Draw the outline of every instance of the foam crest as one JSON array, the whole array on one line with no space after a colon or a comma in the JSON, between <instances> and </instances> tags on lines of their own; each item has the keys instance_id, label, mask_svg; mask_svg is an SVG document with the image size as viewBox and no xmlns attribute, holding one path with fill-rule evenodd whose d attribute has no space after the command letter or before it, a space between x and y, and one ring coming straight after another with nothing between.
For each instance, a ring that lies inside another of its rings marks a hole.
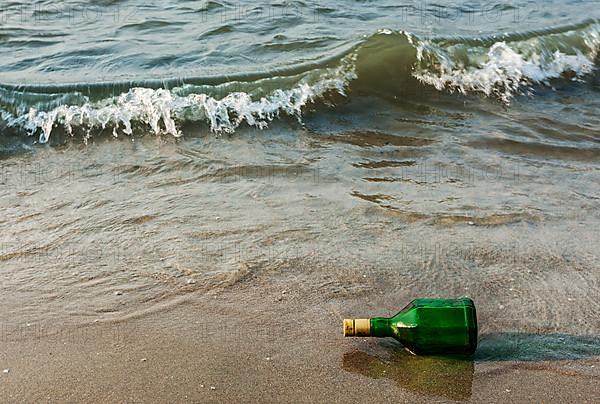
<instances>
[{"instance_id":1,"label":"foam crest","mask_svg":"<svg viewBox=\"0 0 600 404\"><path fill-rule=\"evenodd\" d=\"M549 85L552 79L582 80L596 68L600 43L600 29L597 20L574 26L557 27L538 32L506 34L499 37L422 39L410 33L381 30L337 54L324 60L274 73L241 74L238 78L226 77L209 79L193 78L173 79L177 83L169 90L153 82L150 87L143 80L125 85L119 81L91 91L89 83L77 83L67 88L30 86L26 89L15 86L0 85L0 109L2 124L39 136L39 141L45 144L59 127L72 136L83 134L84 140L99 132L132 135L136 130L142 133L167 134L179 137L184 122L206 122L213 133L232 133L242 124L264 129L275 119L283 115L301 118L303 110L308 104L319 100L326 101L329 94L366 94L410 101L414 86L424 85L452 93L477 94L497 98L508 105L515 95L528 91L531 84Z\"/></svg>"},{"instance_id":2,"label":"foam crest","mask_svg":"<svg viewBox=\"0 0 600 404\"><path fill-rule=\"evenodd\" d=\"M595 25L585 31L539 37L524 41L513 42L497 41L489 48L472 46L465 50L464 45L442 47L427 41L422 41L417 44L417 67L412 75L423 83L434 86L436 89L462 93L478 93L499 98L506 103L525 86L532 84L548 84L551 79L562 78L577 80L590 73L595 69L594 61L597 57L600 44L599 26Z\"/></svg>"},{"instance_id":3,"label":"foam crest","mask_svg":"<svg viewBox=\"0 0 600 404\"><path fill-rule=\"evenodd\" d=\"M356 78L351 55L343 60L339 67L331 69L325 69L317 74L313 71L305 77L300 78L296 86L289 89L276 89L270 95L254 100L248 93L240 92L230 93L219 99L203 93L178 96L175 90L142 88L138 87L116 97L93 103L86 102L82 105L62 105L49 111L41 111L31 108L28 114L10 119L8 125L24 127L32 136L40 131L39 140L42 144L47 142L56 127L62 126L68 134L73 135L76 129L84 129L86 140L92 135L92 131L110 129L115 137L121 134L132 135L136 126L141 126L155 134L168 134L178 137L182 135L178 125L184 121L206 121L214 133L231 133L243 123L263 129L274 119L283 114L296 117L300 119L303 107L330 92L335 92L344 95L349 81Z\"/></svg>"}]
</instances>

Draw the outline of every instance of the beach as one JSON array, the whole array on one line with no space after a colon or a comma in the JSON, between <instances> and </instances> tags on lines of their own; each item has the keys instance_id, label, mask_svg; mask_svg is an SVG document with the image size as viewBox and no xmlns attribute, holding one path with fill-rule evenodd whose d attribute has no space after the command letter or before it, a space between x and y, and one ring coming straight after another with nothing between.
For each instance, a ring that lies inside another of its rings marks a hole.
<instances>
[{"instance_id":1,"label":"beach","mask_svg":"<svg viewBox=\"0 0 600 404\"><path fill-rule=\"evenodd\" d=\"M232 400L248 402L310 402L353 401L486 402L594 402L598 378L597 339L587 342L589 351L582 358L572 359L573 351L586 339L573 336L557 336L549 343L560 345L562 350L544 352L545 332L531 333L525 340L529 347L514 350L515 339L508 334L486 345L486 335L500 329L507 320L491 314L496 309L484 304L479 306L483 338L479 347L499 349L494 361L477 354L474 361L412 356L392 342L345 339L341 336L337 310L342 306L350 314L374 305L371 294L318 304L319 297L300 289L288 291L283 298L278 288L265 288L265 283L256 278L230 290L203 297L163 312L121 322L90 326L85 330L63 330L62 337L52 336L3 343L2 366L10 366L10 373L2 375L2 399L12 402L174 402L220 402ZM399 300L395 292L375 291L375 303ZM521 361L516 350L532 355L531 360Z\"/></svg>"},{"instance_id":2,"label":"beach","mask_svg":"<svg viewBox=\"0 0 600 404\"><path fill-rule=\"evenodd\" d=\"M481 4L398 4L392 1L252 5L229 2L153 2L139 6L121 1L85 6L69 1L58 4L13 2L0 9L0 131L0 401L5 402L557 402L594 402L600 378L600 262L598 258L600 215L600 16L594 2L565 2ZM476 304L479 329L478 347L473 357L413 356L393 339L343 338L342 319L392 316L415 298L453 298L470 297Z\"/></svg>"},{"instance_id":3,"label":"beach","mask_svg":"<svg viewBox=\"0 0 600 404\"><path fill-rule=\"evenodd\" d=\"M453 401L490 402L593 402L598 378L600 340L597 335L597 211L593 202L576 194L544 193L570 199L568 215L564 210L568 203L544 198L544 206L563 206L553 214L540 215L534 208L504 211L500 208L478 215L451 212L402 211L382 192L346 188L344 177L377 148L361 145L354 131L341 146L359 152L358 161L341 166L334 178L316 181L317 168L295 162L257 168L258 150L273 150L253 134L236 138L251 160L231 166L227 160L190 166L187 158L195 147L218 157L222 138L176 141L145 138L133 143L104 142L91 146L74 146L23 156L20 166L32 171L5 193L3 203L16 206L4 219L4 226L28 237L20 243L5 243L3 253L2 369L0 391L10 401L87 402L119 402L172 401L323 402L357 400L448 402ZM439 297L471 296L478 310L479 346L473 358L414 357L394 341L342 337L342 318L391 316L414 298L426 296ZM491 181L467 177L448 179L431 170L418 184L411 180L416 171L406 171L404 196L414 187L427 187L432 200L441 201L456 197L483 200L482 193L501 187L520 188L559 186L587 179L579 173L559 180L539 170L537 177ZM235 187L230 193L207 192L213 187ZM166 197L149 198L148 184ZM56 195L56 186L66 186L73 192ZM63 167L61 171L41 171L40 167ZM359 168L377 175L381 168L375 168ZM284 204L278 196L289 196Z\"/></svg>"}]
</instances>

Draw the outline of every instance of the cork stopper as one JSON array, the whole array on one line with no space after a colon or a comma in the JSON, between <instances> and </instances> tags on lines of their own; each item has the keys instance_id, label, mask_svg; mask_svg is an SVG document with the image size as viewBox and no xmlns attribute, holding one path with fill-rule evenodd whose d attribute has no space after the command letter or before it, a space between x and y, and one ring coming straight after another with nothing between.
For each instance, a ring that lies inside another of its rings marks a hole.
<instances>
[{"instance_id":1,"label":"cork stopper","mask_svg":"<svg viewBox=\"0 0 600 404\"><path fill-rule=\"evenodd\" d=\"M370 319L344 319L343 324L343 333L345 337L353 337L370 336Z\"/></svg>"}]
</instances>

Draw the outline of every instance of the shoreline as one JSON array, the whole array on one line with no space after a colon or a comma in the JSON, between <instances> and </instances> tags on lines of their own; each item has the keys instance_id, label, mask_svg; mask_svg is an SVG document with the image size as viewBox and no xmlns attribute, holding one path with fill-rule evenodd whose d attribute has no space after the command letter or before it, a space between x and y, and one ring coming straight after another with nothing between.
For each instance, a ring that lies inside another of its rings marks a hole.
<instances>
[{"instance_id":1,"label":"shoreline","mask_svg":"<svg viewBox=\"0 0 600 404\"><path fill-rule=\"evenodd\" d=\"M185 401L222 402L234 399L246 402L311 402L354 401L393 401L446 402L450 401L495 402L540 400L544 402L592 402L600 373L597 338L591 340L581 359L546 360L543 348L536 357L518 361L520 352L505 348L505 357L486 357L515 336L494 333L489 304L480 304L480 346L472 360L411 356L393 340L384 339L344 338L341 334L340 310L343 304L348 311L370 306L368 294L343 301L332 300L319 304L309 304L311 291L292 290L284 294L254 278L226 290L197 296L192 301L138 318L102 324L114 332L83 333L71 340L39 340L5 341L0 356L3 368L10 371L0 376L0 394L11 401L33 401L162 402ZM529 334L535 344L541 342L545 334Z\"/></svg>"}]
</instances>

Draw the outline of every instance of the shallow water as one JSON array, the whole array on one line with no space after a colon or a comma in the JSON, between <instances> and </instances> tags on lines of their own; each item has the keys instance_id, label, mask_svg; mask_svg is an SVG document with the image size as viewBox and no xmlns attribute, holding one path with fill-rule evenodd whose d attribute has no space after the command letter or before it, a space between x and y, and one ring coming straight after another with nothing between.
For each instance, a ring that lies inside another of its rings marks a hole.
<instances>
[{"instance_id":1,"label":"shallow water","mask_svg":"<svg viewBox=\"0 0 600 404\"><path fill-rule=\"evenodd\" d=\"M598 237L600 189L600 109L598 63L600 36L597 2L502 3L500 8L463 9L452 19L445 14L457 9L423 3L424 15L393 2L341 2L335 6L298 2L295 16L234 18L241 5L224 2L162 2L139 7L125 2L96 2L102 20L75 12L56 11L51 2L5 4L0 34L3 57L0 63L0 168L1 280L5 308L0 315L1 323L83 323L140 316L219 289L232 288L259 274L284 288L305 290L314 305L325 299L343 307L345 299L378 291L395 300L372 300L390 311L413 296L470 296L482 304L488 331L592 335L598 331Z\"/></svg>"}]
</instances>

